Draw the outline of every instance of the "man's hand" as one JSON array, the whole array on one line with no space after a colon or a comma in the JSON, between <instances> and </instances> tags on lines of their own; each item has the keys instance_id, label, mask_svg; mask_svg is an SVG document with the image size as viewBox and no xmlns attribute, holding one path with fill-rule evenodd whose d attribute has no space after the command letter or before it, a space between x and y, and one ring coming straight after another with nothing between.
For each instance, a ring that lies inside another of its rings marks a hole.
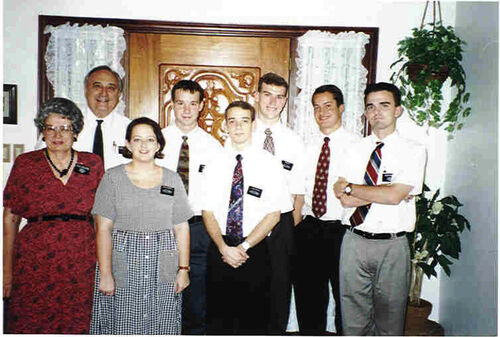
<instances>
[{"instance_id":1,"label":"man's hand","mask_svg":"<svg viewBox=\"0 0 500 337\"><path fill-rule=\"evenodd\" d=\"M244 250L237 247L232 247L225 245L220 251L222 258L223 261L233 267L233 268L237 268L241 266L249 257L247 253Z\"/></svg>"},{"instance_id":2,"label":"man's hand","mask_svg":"<svg viewBox=\"0 0 500 337\"><path fill-rule=\"evenodd\" d=\"M344 192L347 185L348 185L348 181L344 180L346 179L342 177L339 177L339 178L335 184L334 185L334 193L337 198L339 198L346 192Z\"/></svg>"}]
</instances>

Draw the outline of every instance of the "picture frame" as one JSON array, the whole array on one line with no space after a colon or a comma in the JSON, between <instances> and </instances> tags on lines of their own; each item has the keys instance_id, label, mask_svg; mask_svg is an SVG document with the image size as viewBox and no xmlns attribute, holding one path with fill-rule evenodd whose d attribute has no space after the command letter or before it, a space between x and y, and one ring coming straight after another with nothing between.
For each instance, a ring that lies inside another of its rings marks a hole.
<instances>
[{"instance_id":1,"label":"picture frame","mask_svg":"<svg viewBox=\"0 0 500 337\"><path fill-rule=\"evenodd\" d=\"M14 144L13 147L13 160L15 160L20 154L24 153L24 144Z\"/></svg>"},{"instance_id":2,"label":"picture frame","mask_svg":"<svg viewBox=\"0 0 500 337\"><path fill-rule=\"evenodd\" d=\"M4 163L8 163L10 162L11 152L11 145L9 144L3 144L3 161Z\"/></svg>"},{"instance_id":3,"label":"picture frame","mask_svg":"<svg viewBox=\"0 0 500 337\"><path fill-rule=\"evenodd\" d=\"M17 85L9 84L3 84L3 124L17 124Z\"/></svg>"}]
</instances>

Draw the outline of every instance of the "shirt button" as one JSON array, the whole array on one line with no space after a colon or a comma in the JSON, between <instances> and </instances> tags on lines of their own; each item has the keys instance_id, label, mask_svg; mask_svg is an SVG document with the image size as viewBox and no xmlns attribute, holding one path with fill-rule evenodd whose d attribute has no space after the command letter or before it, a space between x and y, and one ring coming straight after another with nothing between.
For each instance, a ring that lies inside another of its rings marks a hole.
<instances>
[{"instance_id":1,"label":"shirt button","mask_svg":"<svg viewBox=\"0 0 500 337\"><path fill-rule=\"evenodd\" d=\"M147 255L146 254L145 259L148 259L150 257Z\"/></svg>"},{"instance_id":2,"label":"shirt button","mask_svg":"<svg viewBox=\"0 0 500 337\"><path fill-rule=\"evenodd\" d=\"M150 276L146 275L144 277L145 279L149 279L147 278Z\"/></svg>"},{"instance_id":3,"label":"shirt button","mask_svg":"<svg viewBox=\"0 0 500 337\"><path fill-rule=\"evenodd\" d=\"M145 236L145 239L148 240L149 239L149 235Z\"/></svg>"}]
</instances>

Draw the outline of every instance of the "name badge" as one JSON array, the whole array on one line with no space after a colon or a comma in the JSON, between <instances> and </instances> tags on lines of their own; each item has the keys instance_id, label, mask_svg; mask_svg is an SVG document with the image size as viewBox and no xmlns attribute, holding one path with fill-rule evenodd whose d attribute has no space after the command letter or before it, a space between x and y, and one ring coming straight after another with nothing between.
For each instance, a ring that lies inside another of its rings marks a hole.
<instances>
[{"instance_id":1,"label":"name badge","mask_svg":"<svg viewBox=\"0 0 500 337\"><path fill-rule=\"evenodd\" d=\"M290 171L291 171L294 164L283 160L282 162L283 168L284 169Z\"/></svg>"},{"instance_id":2,"label":"name badge","mask_svg":"<svg viewBox=\"0 0 500 337\"><path fill-rule=\"evenodd\" d=\"M174 191L176 190L172 187L166 186L164 185L160 187L160 193L163 194L171 196L174 196Z\"/></svg>"},{"instance_id":3,"label":"name badge","mask_svg":"<svg viewBox=\"0 0 500 337\"><path fill-rule=\"evenodd\" d=\"M118 146L118 153L123 155L124 152L126 148L125 146Z\"/></svg>"},{"instance_id":4,"label":"name badge","mask_svg":"<svg viewBox=\"0 0 500 337\"><path fill-rule=\"evenodd\" d=\"M390 173L386 173L384 172L382 176L382 182L392 182L392 175L394 174Z\"/></svg>"},{"instance_id":5,"label":"name badge","mask_svg":"<svg viewBox=\"0 0 500 337\"><path fill-rule=\"evenodd\" d=\"M247 193L258 198L260 198L262 193L262 189L256 188L258 187L249 186Z\"/></svg>"},{"instance_id":6,"label":"name badge","mask_svg":"<svg viewBox=\"0 0 500 337\"><path fill-rule=\"evenodd\" d=\"M78 163L76 163L74 169L74 171L80 174L89 175L90 171L90 168L82 164Z\"/></svg>"},{"instance_id":7,"label":"name badge","mask_svg":"<svg viewBox=\"0 0 500 337\"><path fill-rule=\"evenodd\" d=\"M199 172L202 173L205 168L205 165L204 164L200 164L199 167Z\"/></svg>"}]
</instances>

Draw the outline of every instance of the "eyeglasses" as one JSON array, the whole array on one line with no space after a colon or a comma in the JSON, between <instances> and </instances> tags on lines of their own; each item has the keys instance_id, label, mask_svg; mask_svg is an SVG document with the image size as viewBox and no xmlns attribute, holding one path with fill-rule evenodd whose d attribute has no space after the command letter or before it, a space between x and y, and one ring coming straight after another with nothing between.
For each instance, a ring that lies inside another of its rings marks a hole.
<instances>
[{"instance_id":1,"label":"eyeglasses","mask_svg":"<svg viewBox=\"0 0 500 337\"><path fill-rule=\"evenodd\" d=\"M59 131L62 135L66 135L72 133L72 126L70 125L52 126L54 125L48 125L44 126L44 131L47 132L48 135L56 135Z\"/></svg>"}]
</instances>

